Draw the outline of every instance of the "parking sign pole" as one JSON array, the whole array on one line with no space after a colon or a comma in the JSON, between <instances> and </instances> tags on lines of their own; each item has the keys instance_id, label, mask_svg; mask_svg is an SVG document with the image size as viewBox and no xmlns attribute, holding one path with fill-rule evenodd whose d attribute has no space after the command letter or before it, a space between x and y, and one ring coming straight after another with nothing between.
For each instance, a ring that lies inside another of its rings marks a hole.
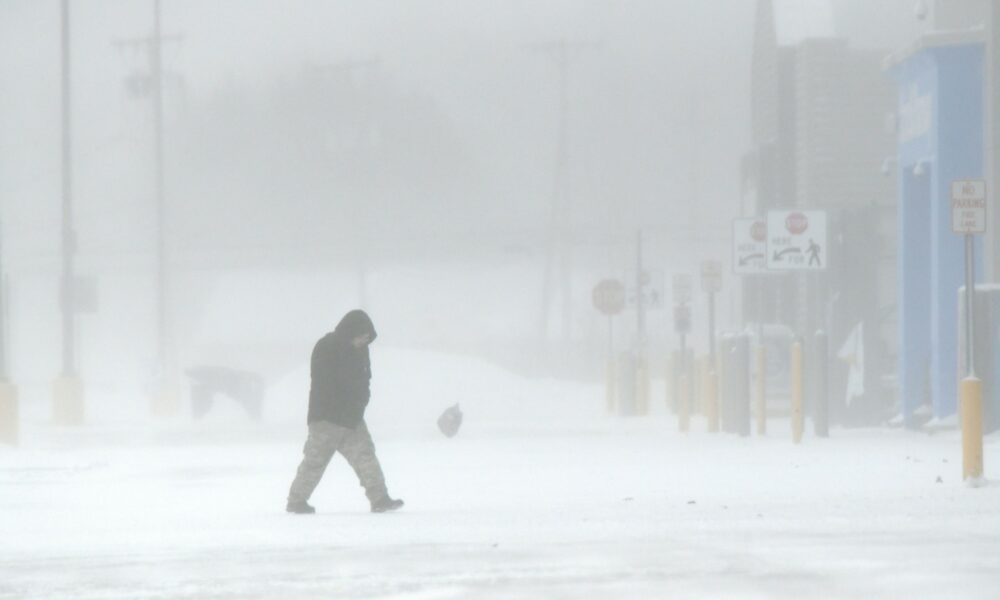
<instances>
[{"instance_id":1,"label":"parking sign pole","mask_svg":"<svg viewBox=\"0 0 1000 600\"><path fill-rule=\"evenodd\" d=\"M952 228L954 233L963 235L965 243L965 316L964 325L965 341L966 375L959 385L960 417L962 429L963 465L963 479L977 486L983 479L983 437L982 424L983 400L982 396L983 386L975 371L975 346L974 342L975 322L975 259L974 234L986 233L987 227L987 197L985 181L952 181L951 197L952 205Z\"/></svg>"},{"instance_id":2,"label":"parking sign pole","mask_svg":"<svg viewBox=\"0 0 1000 600\"><path fill-rule=\"evenodd\" d=\"M709 337L708 341L710 368L714 371L715 359L715 292L709 292L708 295L709 321Z\"/></svg>"},{"instance_id":3,"label":"parking sign pole","mask_svg":"<svg viewBox=\"0 0 1000 600\"><path fill-rule=\"evenodd\" d=\"M967 366L966 377L976 377L973 338L975 327L974 297L975 293L974 272L974 264L975 256L973 235L965 234L965 243L966 279L966 308L965 331Z\"/></svg>"},{"instance_id":4,"label":"parking sign pole","mask_svg":"<svg viewBox=\"0 0 1000 600\"><path fill-rule=\"evenodd\" d=\"M982 381L976 377L974 362L974 344L973 335L975 330L974 307L974 251L973 236L966 233L966 316L965 323L967 375L960 383L959 391L963 449L963 480L970 480L974 485L981 481L983 474L982 390Z\"/></svg>"}]
</instances>

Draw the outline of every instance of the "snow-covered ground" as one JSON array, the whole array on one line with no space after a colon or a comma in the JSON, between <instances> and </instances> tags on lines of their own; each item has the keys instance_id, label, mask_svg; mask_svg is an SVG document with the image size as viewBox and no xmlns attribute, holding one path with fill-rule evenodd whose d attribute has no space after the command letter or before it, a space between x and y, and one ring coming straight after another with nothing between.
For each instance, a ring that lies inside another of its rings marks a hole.
<instances>
[{"instance_id":1,"label":"snow-covered ground","mask_svg":"<svg viewBox=\"0 0 1000 600\"><path fill-rule=\"evenodd\" d=\"M666 598L1000 598L1000 483L972 490L961 483L959 433L922 434L895 430L834 430L829 440L807 436L801 446L791 444L787 421L773 421L767 438L708 434L697 418L692 433L683 436L658 401L651 417L626 419L605 416L601 387L522 379L475 360L378 347L372 349L376 381L369 419L392 492L408 502L402 512L373 516L347 464L336 457L313 499L317 516L286 515L283 501L304 442L305 370L270 388L265 423L251 424L223 402L206 421L158 423L124 417L95 397L92 422L79 430L61 430L45 423L43 406L26 406L21 448L0 448L0 598ZM456 439L446 439L434 429L438 412L461 401L467 422ZM984 450L987 475L1000 464L1000 442L990 437Z\"/></svg>"}]
</instances>

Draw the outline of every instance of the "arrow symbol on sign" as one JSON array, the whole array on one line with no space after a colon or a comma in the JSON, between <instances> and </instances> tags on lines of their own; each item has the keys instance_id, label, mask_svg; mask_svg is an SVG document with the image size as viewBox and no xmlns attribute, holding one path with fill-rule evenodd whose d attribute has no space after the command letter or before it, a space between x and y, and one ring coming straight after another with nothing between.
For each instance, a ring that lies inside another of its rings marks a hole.
<instances>
[{"instance_id":1,"label":"arrow symbol on sign","mask_svg":"<svg viewBox=\"0 0 1000 600\"><path fill-rule=\"evenodd\" d=\"M792 247L784 250L780 252L776 251L774 253L772 259L775 262L780 262L786 254L801 254L802 251L801 248L796 247Z\"/></svg>"},{"instance_id":2,"label":"arrow symbol on sign","mask_svg":"<svg viewBox=\"0 0 1000 600\"><path fill-rule=\"evenodd\" d=\"M739 266L744 266L751 261L757 259L761 259L765 258L765 255L761 253L756 253L742 257L739 261Z\"/></svg>"}]
</instances>

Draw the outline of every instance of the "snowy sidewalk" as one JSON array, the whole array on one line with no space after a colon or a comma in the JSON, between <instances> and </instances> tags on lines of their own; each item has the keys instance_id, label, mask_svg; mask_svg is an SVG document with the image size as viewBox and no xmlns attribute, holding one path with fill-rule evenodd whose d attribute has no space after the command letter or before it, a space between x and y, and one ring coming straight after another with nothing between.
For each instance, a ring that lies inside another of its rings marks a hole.
<instances>
[{"instance_id":1,"label":"snowy sidewalk","mask_svg":"<svg viewBox=\"0 0 1000 600\"><path fill-rule=\"evenodd\" d=\"M241 427L148 429L128 432L89 428L69 435L39 424L27 432L33 441L19 450L0 449L0 598L276 598L299 597L334 598L995 598L1000 596L1000 484L970 490L961 484L958 433L929 435L887 430L834 431L830 440L807 437L801 447L790 444L786 422L773 422L767 439L709 435L697 419L694 434L680 435L672 418L661 415L643 419L592 418L568 424L541 423L529 430L497 425L477 427L475 419L452 441L424 430L373 431L392 491L408 502L399 514L373 515L344 461L336 457L313 500L320 513L314 517L284 514L284 497L299 457L305 428ZM1000 464L1000 443L987 441L985 461L988 475Z\"/></svg>"}]
</instances>

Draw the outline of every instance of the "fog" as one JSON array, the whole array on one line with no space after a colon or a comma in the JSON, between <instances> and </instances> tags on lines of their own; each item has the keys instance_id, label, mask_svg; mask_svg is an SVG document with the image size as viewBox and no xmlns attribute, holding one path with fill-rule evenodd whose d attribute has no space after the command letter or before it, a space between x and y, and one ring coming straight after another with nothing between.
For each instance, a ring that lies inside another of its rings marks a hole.
<instances>
[{"instance_id":1,"label":"fog","mask_svg":"<svg viewBox=\"0 0 1000 600\"><path fill-rule=\"evenodd\" d=\"M575 315L576 336L593 327L586 299L594 275L616 274L632 264L630 242L639 226L657 232L649 241L657 268L689 267L711 251L680 246L664 257L671 240L694 241L700 228L719 241L738 190L739 161L745 147L752 6L742 2L676 7L654 3L427 3L395 7L373 3L166 2L163 7L164 130L167 260L172 277L189 282L171 289L177 328L204 312L204 289L228 273L261 269L280 279L282 273L323 270L425 268L420 259L463 256L486 275L500 261L524 268L515 280L471 283L492 293L513 286L518 310L498 309L510 327L527 331L537 327L554 186L564 186L571 203L565 214L584 302ZM149 69L146 49L115 44L150 34L153 7L136 2L94 2L72 7L73 210L80 272L98 279L101 310L79 323L82 354L110 356L128 342L133 358L150 346L140 304L154 310L144 291L116 291L114 280L147 281L156 255L151 100L135 89ZM58 5L11 1L4 6L4 221L9 270L31 280L13 304L58 273L60 206ZM447 293L438 294L431 274L426 291L406 288L407 303L421 305L421 320L443 321L434 337L471 337L470 323L446 323L467 286L461 277L451 277ZM405 309L393 289L383 289L391 303L370 294L363 299L391 319L383 334L410 340L431 335L410 317L394 317ZM566 71L566 169L556 176L560 67L549 45L564 40L572 44ZM310 338L331 325L343 308L361 301L356 290L345 290L310 308L312 330L295 331ZM109 315L125 303L133 317L127 337L111 347L95 342ZM60 344L51 307L17 337L45 338L45 349ZM49 377L52 366L24 357L12 365L30 378ZM288 323L279 306L251 306L252 321ZM288 298L316 295L309 290L280 289ZM48 295L40 291L21 313L31 312ZM498 306L476 315L497 318Z\"/></svg>"},{"instance_id":2,"label":"fog","mask_svg":"<svg viewBox=\"0 0 1000 600\"><path fill-rule=\"evenodd\" d=\"M105 593L180 596L494 597L788 597L829 592L796 577L835 580L843 596L893 594L894 556L912 537L922 542L909 559L928 573L926 589L913 579L902 589L941 595L953 583L932 547L998 560L1000 545L981 536L966 544L926 523L894 527L888 542L865 549L836 524L846 519L873 536L891 505L920 496L907 516L964 508L983 518L954 524L957 531L1000 533L995 488L961 501L956 416L920 391L916 419L942 434L920 445L903 434L914 422L899 356L905 333L897 296L905 288L897 201L911 190L896 102L907 102L902 56L936 29L981 31L955 2L932 2L928 18L909 0L676 0L395 0L92 0L68 2L68 89L63 87L60 1L0 0L0 376L14 391L14 440L0 455L0 495L18 544L0 554L0 570L25 564L0 594L95 597ZM317 387L316 344L354 308L372 317L371 402L365 414L392 493L406 496L408 521L368 528L351 472L336 458L317 493L321 526L286 525L281 506L306 437L315 438L309 388ZM772 274L767 246L758 271L743 271L733 220L761 219L780 210L823 213L822 271ZM783 446L796 434L795 341L805 347L807 440L826 442L798 455ZM435 423L443 409L458 404L466 419L455 439L442 438ZM838 564L859 553L869 562L855 588ZM976 562L960 589L970 597L992 576ZM615 309L602 309L595 285L616 281ZM219 570L183 566L222 550ZM230 513L214 505L189 520L206 498L240 508ZM145 584L135 581L163 553L165 562ZM410 555L423 544L450 566ZM761 562L792 565L767 581ZM105 578L84 574L89 550ZM130 546L138 558L125 565L111 559ZM814 563L797 556L796 543L816 553ZM62 555L63 574L41 583ZM676 276L692 277L688 300ZM995 434L987 437L986 455L997 455ZM770 539L770 551L739 541ZM787 508L787 521L759 522ZM949 495L934 494L943 471ZM923 464L901 473L901 457ZM798 468L830 475L798 479ZM940 292L952 303L960 282ZM349 565L330 575L326 561Z\"/></svg>"}]
</instances>

